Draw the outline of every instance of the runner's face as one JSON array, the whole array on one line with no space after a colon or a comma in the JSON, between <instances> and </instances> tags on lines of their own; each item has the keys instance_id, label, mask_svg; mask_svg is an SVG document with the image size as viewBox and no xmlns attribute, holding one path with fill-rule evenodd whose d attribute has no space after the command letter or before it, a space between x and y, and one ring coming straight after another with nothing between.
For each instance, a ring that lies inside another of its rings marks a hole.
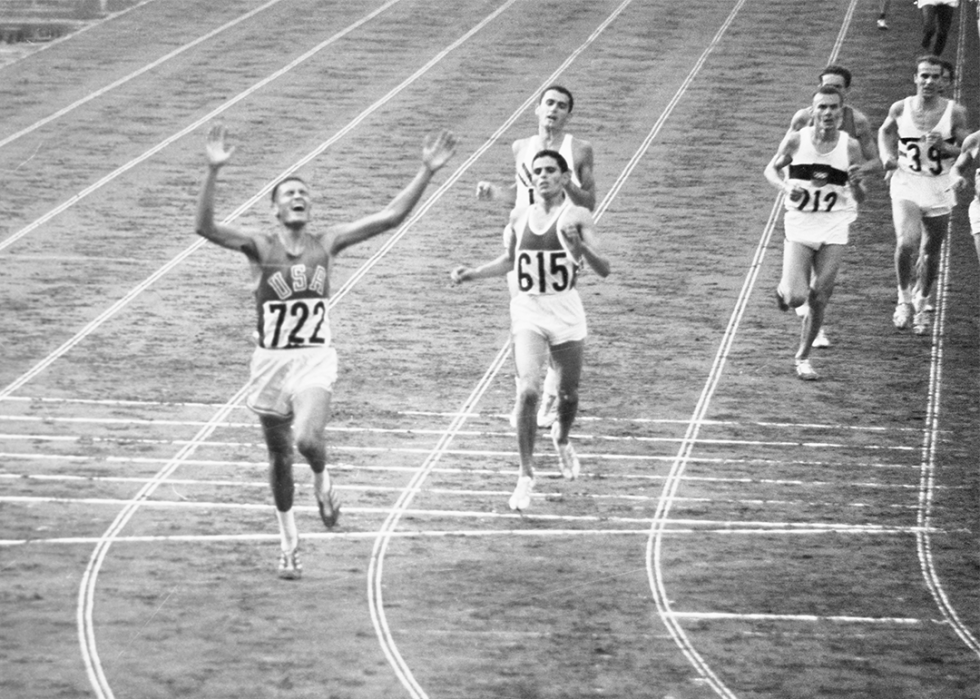
<instances>
[{"instance_id":1,"label":"runner's face","mask_svg":"<svg viewBox=\"0 0 980 699\"><path fill-rule=\"evenodd\" d=\"M539 120L539 125L555 130L563 128L569 116L569 99L564 93L554 90L547 90L535 110Z\"/></svg>"},{"instance_id":2,"label":"runner's face","mask_svg":"<svg viewBox=\"0 0 980 699\"><path fill-rule=\"evenodd\" d=\"M282 223L287 225L307 223L310 219L312 203L308 188L300 180L288 180L280 184L276 194L275 213Z\"/></svg>"},{"instance_id":3,"label":"runner's face","mask_svg":"<svg viewBox=\"0 0 980 699\"><path fill-rule=\"evenodd\" d=\"M814 123L818 126L825 129L836 127L839 123L841 116L841 102L839 96L823 94L817 93L813 99L813 105Z\"/></svg>"},{"instance_id":4,"label":"runner's face","mask_svg":"<svg viewBox=\"0 0 980 699\"><path fill-rule=\"evenodd\" d=\"M548 156L543 156L533 161L532 166L533 185L536 192L542 199L550 199L556 197L563 191L567 173L563 173L555 159Z\"/></svg>"},{"instance_id":5,"label":"runner's face","mask_svg":"<svg viewBox=\"0 0 980 699\"><path fill-rule=\"evenodd\" d=\"M925 62L918 65L915 82L920 95L929 97L937 95L940 93L943 86L942 67Z\"/></svg>"}]
</instances>

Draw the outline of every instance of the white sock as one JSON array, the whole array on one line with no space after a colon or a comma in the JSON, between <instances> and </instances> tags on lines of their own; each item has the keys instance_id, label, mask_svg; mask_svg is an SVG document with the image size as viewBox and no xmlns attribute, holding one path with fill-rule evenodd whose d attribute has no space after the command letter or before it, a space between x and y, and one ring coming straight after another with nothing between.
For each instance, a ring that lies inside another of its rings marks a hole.
<instances>
[{"instance_id":1,"label":"white sock","mask_svg":"<svg viewBox=\"0 0 980 699\"><path fill-rule=\"evenodd\" d=\"M292 509L286 512L281 512L277 508L276 513L279 524L281 539L281 547L284 552L292 551L298 544L298 530L295 521L294 513Z\"/></svg>"},{"instance_id":2,"label":"white sock","mask_svg":"<svg viewBox=\"0 0 980 699\"><path fill-rule=\"evenodd\" d=\"M912 303L912 294L911 290L898 287L898 303Z\"/></svg>"},{"instance_id":3,"label":"white sock","mask_svg":"<svg viewBox=\"0 0 980 699\"><path fill-rule=\"evenodd\" d=\"M543 385L543 394L551 396L557 396L558 392L558 373L549 365Z\"/></svg>"},{"instance_id":4,"label":"white sock","mask_svg":"<svg viewBox=\"0 0 980 699\"><path fill-rule=\"evenodd\" d=\"M809 306L805 303L795 309L796 313L799 317L804 317L809 314Z\"/></svg>"}]
</instances>

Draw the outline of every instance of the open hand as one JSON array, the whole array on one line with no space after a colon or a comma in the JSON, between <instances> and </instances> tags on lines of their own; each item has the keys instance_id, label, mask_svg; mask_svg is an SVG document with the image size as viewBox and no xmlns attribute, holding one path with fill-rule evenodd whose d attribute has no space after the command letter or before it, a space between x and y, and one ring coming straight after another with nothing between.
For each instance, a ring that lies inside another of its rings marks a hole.
<instances>
[{"instance_id":1,"label":"open hand","mask_svg":"<svg viewBox=\"0 0 980 699\"><path fill-rule=\"evenodd\" d=\"M206 146L206 154L209 165L213 168L220 168L228 162L234 152L235 147L227 147L225 140L227 133L227 129L221 124L215 124L210 128L207 139Z\"/></svg>"},{"instance_id":2,"label":"open hand","mask_svg":"<svg viewBox=\"0 0 980 699\"><path fill-rule=\"evenodd\" d=\"M454 154L457 140L454 134L446 129L437 134L431 134L425 139L422 158L426 167L433 173L439 170L449 159Z\"/></svg>"}]
</instances>

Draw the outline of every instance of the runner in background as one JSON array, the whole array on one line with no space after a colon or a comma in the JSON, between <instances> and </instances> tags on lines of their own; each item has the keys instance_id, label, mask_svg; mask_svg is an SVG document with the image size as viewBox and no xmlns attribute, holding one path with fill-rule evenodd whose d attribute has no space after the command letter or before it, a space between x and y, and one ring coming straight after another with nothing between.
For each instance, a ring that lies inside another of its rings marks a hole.
<instances>
[{"instance_id":1,"label":"runner in background","mask_svg":"<svg viewBox=\"0 0 980 699\"><path fill-rule=\"evenodd\" d=\"M810 362L810 352L823 320L825 309L832 294L844 249L848 242L850 224L856 219L858 203L864 199L865 192L862 182L862 158L860 145L840 128L845 97L836 87L820 86L812 98L813 125L786 134L765 171L766 180L785 194L784 239L782 274L774 295L781 311L808 303L810 312L803 318L799 345L794 358L796 374L800 379L810 381L820 378Z\"/></svg>"},{"instance_id":2,"label":"runner in background","mask_svg":"<svg viewBox=\"0 0 980 699\"><path fill-rule=\"evenodd\" d=\"M515 178L512 184L502 187L487 181L478 181L476 193L479 200L500 201L512 208L522 208L534 203L534 192L531 171L531 160L540 150L549 149L557 151L565 158L571 174L565 192L574 204L593 210L596 203L596 186L593 173L593 149L590 143L566 133L565 128L571 116L574 105L573 94L562 85L551 85L542 91L535 111L538 121L538 134L512 142L512 149L515 165ZM537 418L539 427L550 427L556 419L558 385L556 371L550 365L544 383L543 394ZM514 377L518 392L510 418L511 426L517 427L517 407L519 400L519 378ZM506 276L512 298L517 292L515 277L513 271Z\"/></svg>"},{"instance_id":3,"label":"runner in background","mask_svg":"<svg viewBox=\"0 0 980 699\"><path fill-rule=\"evenodd\" d=\"M931 317L928 300L938 271L941 248L955 200L951 187L950 170L966 134L967 117L965 108L942 96L944 67L940 58L926 54L917 60L914 78L916 94L892 104L878 134L880 155L889 185L896 238L895 263L898 298L892 321L897 329L913 328L915 334L924 335L929 332Z\"/></svg>"},{"instance_id":4,"label":"runner in background","mask_svg":"<svg viewBox=\"0 0 980 699\"><path fill-rule=\"evenodd\" d=\"M518 288L510 303L511 325L520 391L517 419L517 431L520 462L518 482L509 502L510 509L523 511L529 507L534 484L534 447L537 433L536 414L541 395L542 369L549 357L557 370L559 383L558 418L551 428L552 440L558 454L560 473L567 479L578 478L581 464L568 437L579 405L579 387L587 328L584 308L575 286L580 269L585 263L604 279L610 272L609 262L598 249L593 218L589 209L574 204L567 192L570 171L564 157L555 150L543 150L532 157L530 169L534 198L530 206L513 209L508 227L506 251L495 260L473 268L461 266L450 272L453 284L505 275L511 270L515 271Z\"/></svg>"}]
</instances>

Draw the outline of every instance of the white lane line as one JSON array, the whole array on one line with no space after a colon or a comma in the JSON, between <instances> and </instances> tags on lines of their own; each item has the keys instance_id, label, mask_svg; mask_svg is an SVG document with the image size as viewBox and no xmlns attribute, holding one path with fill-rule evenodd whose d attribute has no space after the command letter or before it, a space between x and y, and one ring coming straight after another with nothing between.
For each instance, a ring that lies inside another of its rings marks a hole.
<instances>
[{"instance_id":1,"label":"white lane line","mask_svg":"<svg viewBox=\"0 0 980 699\"><path fill-rule=\"evenodd\" d=\"M451 51L457 48L482 29L517 0L509 0L446 48L441 51L425 65L365 110L332 137L269 181L254 195L224 219L222 223L229 223L237 218L267 194L277 182L320 155L327 149L431 69ZM66 342L27 372L0 391L1 400L26 384L91 334L154 283L207 243L202 237L128 292ZM400 0L390 0L387 4L316 47L270 77L234 99L242 98L260 85L285 72L329 43L343 36ZM331 300L334 304L342 298L364 273L359 270L339 289ZM416 212L392 237L399 238L417 221L420 214ZM446 190L445 184L422 206L426 208ZM473 158L457 170L453 177L458 179ZM370 269L377 261L377 254L361 267ZM195 126L206 122L211 116L197 122ZM385 252L391 247L386 245Z\"/></svg>"},{"instance_id":2,"label":"white lane line","mask_svg":"<svg viewBox=\"0 0 980 699\"><path fill-rule=\"evenodd\" d=\"M49 49L54 46L70 41L79 35L94 28L94 27L110 21L118 17L134 11L156 0L142 0L132 6L111 14L104 19L96 22L92 22L83 26L76 30L44 44L36 48L32 48L30 53L8 63L0 65L0 71L10 66L25 60L35 54Z\"/></svg>"},{"instance_id":3,"label":"white lane line","mask_svg":"<svg viewBox=\"0 0 980 699\"><path fill-rule=\"evenodd\" d=\"M668 523L672 532L679 529L693 533L730 533L742 531L777 533L856 533L872 535L912 535L922 533L924 528L916 526L849 523L752 521L748 520L712 520L692 518L675 518ZM146 509L193 511L197 510L258 511L268 510L269 503L213 502L181 500L151 500L146 497L133 499L38 496L3 496L0 501L9 505L27 506L41 504L54 504L77 507L117 507L121 505L131 509L136 506ZM490 519L527 522L572 522L647 525L653 521L653 517L639 517L592 515L562 515L546 513L517 513L486 510L411 509L402 508L402 515L417 518L448 519ZM344 508L345 516L390 517L391 507L376 507L354 506ZM931 529L927 533L948 535L972 533L967 531ZM297 512L317 513L317 507L296 505ZM541 502L551 499L552 494L542 493L535 494L535 499ZM484 495L496 497L507 493L487 491ZM365 532L377 538L377 531Z\"/></svg>"},{"instance_id":4,"label":"white lane line","mask_svg":"<svg viewBox=\"0 0 980 699\"><path fill-rule=\"evenodd\" d=\"M870 444L859 445L836 442L739 440L734 439L699 439L700 446L744 446L774 448L837 449L856 451L886 452L890 451L907 452L918 451L919 447L909 446ZM0 416L0 422L27 421L47 424L64 423L81 423L115 425L136 425L162 427L207 425L207 422L189 421L149 420L144 421L82 418L57 418ZM181 443L174 439L130 438L118 436L105 437L89 435L55 435L36 433L0 433L0 439L51 441L97 441L109 443L155 443L168 444ZM669 444L684 443L684 437L623 437L611 435L599 435L576 432L572 436L579 442L617 442L625 444ZM329 427L327 432L350 434L396 435L407 436L439 436L443 431L436 429L411 429ZM459 436L507 439L512 440L516 433L508 431L461 430ZM217 428L254 429L254 425L225 422ZM221 446L233 445L252 446L252 442L221 442ZM587 459L590 454L582 453Z\"/></svg>"},{"instance_id":5,"label":"white lane line","mask_svg":"<svg viewBox=\"0 0 980 699\"><path fill-rule=\"evenodd\" d=\"M507 537L520 538L551 538L624 536L647 537L650 530L646 527L640 528L564 529L558 528L538 529L505 527L501 529L399 530L391 533L392 539L410 539L497 538ZM171 543L279 542L278 534L255 533L251 534L179 534L118 536L114 543L122 544ZM692 529L676 528L668 534L682 536L710 534L747 536L754 535L778 535L851 534L864 533L851 530L844 531L778 530L755 530L738 528L724 529ZM92 545L97 539L93 537L73 536L23 539L0 539L0 547ZM373 540L378 534L373 531L340 531L303 533L302 540L333 541ZM911 532L870 532L874 535L907 535ZM518 519L518 515L502 515L495 516L499 519Z\"/></svg>"},{"instance_id":6,"label":"white lane line","mask_svg":"<svg viewBox=\"0 0 980 699\"><path fill-rule=\"evenodd\" d=\"M401 0L390 0L384 5L330 37L277 71L222 104L204 116L159 143L136 158L131 160L89 186L7 238L0 242L0 252L107 184L208 122L296 67L324 49L373 19ZM203 238L175 260L181 260L204 243ZM265 189L247 203L246 207L263 197L267 193ZM346 132L345 129L321 148L325 150L327 146ZM276 182L294 170L289 170L276 177ZM275 181L266 186L269 191ZM310 159L322 151L317 150ZM308 161L300 161L300 165ZM347 130L354 127L348 126Z\"/></svg>"},{"instance_id":7,"label":"white lane line","mask_svg":"<svg viewBox=\"0 0 980 699\"><path fill-rule=\"evenodd\" d=\"M874 490L905 490L918 492L918 486L905 483L877 483L865 481L822 481L779 478L743 478L716 476L694 476L684 475L681 479L688 483L705 483L715 485L749 485L807 489L840 488ZM0 457L20 458L26 461L54 461L75 464L81 463L89 465L116 464L132 467L165 463L170 459L141 457L108 457L5 454L0 452ZM633 481L640 485L666 481L668 476L649 473L614 473L593 474L585 471L581 477L583 481L600 477L604 482ZM415 466L376 466L349 464L334 462L330 464L331 471L357 473L413 473L419 468ZM261 471L268 469L268 463L261 461L215 461L204 459L184 459L184 465L212 468L250 468ZM430 473L444 475L490 476L513 475L514 468L454 468L442 466L431 469ZM49 479L77 479L87 481L126 479L126 476L84 476L30 473L19 474L0 472L0 479L12 480ZM968 490L970 485L956 486L936 486L935 490ZM541 469L541 473L547 477L558 472ZM146 478L134 477L133 482L142 483ZM623 495L619 497L628 499L635 496ZM807 470L815 464L807 464ZM516 459L517 453L509 455ZM176 482L171 478L168 483Z\"/></svg>"},{"instance_id":8,"label":"white lane line","mask_svg":"<svg viewBox=\"0 0 980 699\"><path fill-rule=\"evenodd\" d=\"M180 408L186 407L216 409L221 405L217 403L108 399L84 399L29 396L7 396L0 399L0 401L46 404L117 406ZM703 419L700 424L707 426L751 426L798 429L816 429L836 431L901 432L920 432L920 428L895 426L867 426L827 423L795 423L785 422L718 420ZM647 425L673 424L686 425L690 424L690 419L680 419L624 418L609 416L586 416L576 416L576 421L585 423L600 422L621 423ZM433 417L452 419L461 415L457 412L442 411L403 410L395 413L399 415ZM474 411L464 414L468 420L478 419L507 420L509 416L502 413L485 413ZM247 406L235 406L239 411L248 411Z\"/></svg>"},{"instance_id":9,"label":"white lane line","mask_svg":"<svg viewBox=\"0 0 980 699\"><path fill-rule=\"evenodd\" d=\"M94 600L97 578L103 562L114 539L133 515L143 500L139 500L118 515L95 549L84 574L80 588L77 620L81 651L91 685L98 699L113 699L113 694L96 649L94 621ZM458 47L510 7L517 0L509 0L444 50L431 61L370 107L344 129L298 163L302 164L311 160L357 125L370 114L411 84L439 62L450 51ZM202 239L175 258L155 275L129 293L126 298L101 315L99 319L18 380L0 392L0 396L8 394L31 379L102 322L155 279L206 242ZM140 495L149 494L172 473L198 445L192 444L178 452L170 463L147 483ZM233 406L243 398L248 387L246 383L212 419L215 424L225 421ZM294 164L287 172L272 180L254 198L224 220L230 221L263 196L283 176L300 165ZM328 307L332 308L363 275L356 272L332 298ZM216 427L210 424L198 432L196 439L206 440ZM395 235L404 235L404 231L418 219L417 215L401 227ZM426 202L428 206L445 190L445 186ZM376 256L363 266L372 266L379 257ZM462 166L454 176L461 176Z\"/></svg>"},{"instance_id":10,"label":"white lane line","mask_svg":"<svg viewBox=\"0 0 980 699\"><path fill-rule=\"evenodd\" d=\"M927 620L903 617L874 617L844 616L836 615L826 616L803 614L730 613L710 612L683 612L675 611L670 613L674 619L685 620L707 621L726 620L751 621L778 621L853 624L912 625L918 625L926 623L934 623L936 620Z\"/></svg>"},{"instance_id":11,"label":"white lane line","mask_svg":"<svg viewBox=\"0 0 980 699\"><path fill-rule=\"evenodd\" d=\"M939 277L935 282L937 286L936 321L933 326L926 423L923 430L918 524L923 527L931 526L936 474L936 450L938 439L943 381L945 335L944 331L948 304L950 241L953 221L951 216L941 250ZM947 595L936 567L932 551L932 542L928 532L924 531L917 536L917 552L924 581L940 612L959 638L976 656L980 659L980 642L968 626L961 619ZM966 23L960 21L957 45L958 66L965 66ZM962 99L963 70L959 70L955 77L954 100L958 101Z\"/></svg>"},{"instance_id":12,"label":"white lane line","mask_svg":"<svg viewBox=\"0 0 980 699\"><path fill-rule=\"evenodd\" d=\"M770 498L699 497L677 497L678 501L683 503L718 504L750 506L865 509L872 508L901 510L918 508L915 502L886 504L856 501L844 502ZM30 487L35 483L57 483L89 486L119 484L127 485L145 482L145 478L120 476L90 476L67 474L0 473L0 481L9 481L11 488L18 486ZM252 488L264 491L268 486L267 481L250 481L219 479L189 479L169 478L167 483L182 501L197 501L194 497L184 496L176 491L176 487ZM628 494L617 490L613 493L573 492L569 497L597 502L613 501L643 504L658 501L658 496ZM430 487L425 490L427 494L457 497L477 497L509 495L507 491L490 490L486 488ZM334 485L337 490L345 492L381 493L400 492L402 487L376 484ZM562 481L560 472L540 469L541 478ZM564 498L563 493L540 491L546 500ZM883 489L912 490L911 486L882 486ZM859 488L864 484L845 484L848 489ZM8 495L0 495L0 502L9 497L16 497L8 491ZM355 469L331 468L337 472ZM468 469L466 475L474 475ZM833 484L838 488L843 484Z\"/></svg>"},{"instance_id":13,"label":"white lane line","mask_svg":"<svg viewBox=\"0 0 980 699\"><path fill-rule=\"evenodd\" d=\"M177 56L273 6L283 0L271 0L266 3L198 38L178 48L137 70L95 91L23 129L8 136L0 139L0 148L30 133L84 105L127 83Z\"/></svg>"},{"instance_id":14,"label":"white lane line","mask_svg":"<svg viewBox=\"0 0 980 699\"><path fill-rule=\"evenodd\" d=\"M681 652L698 673L717 695L726 699L737 699L737 695L725 684L695 647L693 642L673 617L671 602L667 593L662 566L663 535L670 517L670 511L690 456L698 441L699 433L711 399L718 385L738 327L748 305L748 298L755 285L778 214L782 196L778 196L775 201L727 326L681 447L665 484L647 546L646 557L649 585L659 614ZM857 0L851 0L831 58L836 55L852 17ZM729 16L726 26L731 23L744 2L740 2ZM715 37L720 40L721 32Z\"/></svg>"}]
</instances>

